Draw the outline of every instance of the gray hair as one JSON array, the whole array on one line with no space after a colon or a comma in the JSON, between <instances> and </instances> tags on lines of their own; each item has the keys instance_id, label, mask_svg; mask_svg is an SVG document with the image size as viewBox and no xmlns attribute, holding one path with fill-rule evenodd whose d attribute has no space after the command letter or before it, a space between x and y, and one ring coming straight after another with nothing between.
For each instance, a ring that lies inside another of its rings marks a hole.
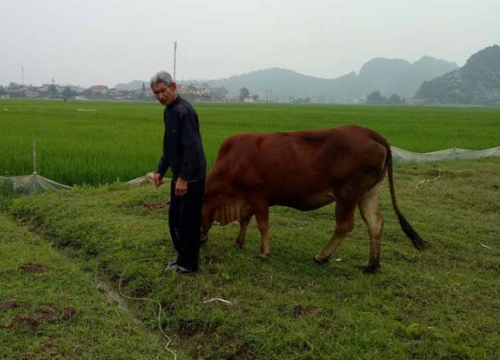
<instances>
[{"instance_id":1,"label":"gray hair","mask_svg":"<svg viewBox=\"0 0 500 360\"><path fill-rule=\"evenodd\" d=\"M173 83L172 76L167 72L162 70L158 72L151 78L150 83L150 87L152 88L155 84L159 83L163 83L167 86L169 86Z\"/></svg>"}]
</instances>

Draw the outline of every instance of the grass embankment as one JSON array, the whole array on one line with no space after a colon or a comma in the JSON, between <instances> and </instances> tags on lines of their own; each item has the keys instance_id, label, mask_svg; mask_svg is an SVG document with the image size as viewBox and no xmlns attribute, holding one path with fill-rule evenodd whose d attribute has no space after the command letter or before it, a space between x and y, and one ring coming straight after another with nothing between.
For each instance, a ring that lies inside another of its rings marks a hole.
<instances>
[{"instance_id":1,"label":"grass embankment","mask_svg":"<svg viewBox=\"0 0 500 360\"><path fill-rule=\"evenodd\" d=\"M500 237L500 159L398 166L394 171L399 207L421 236L433 244L430 250L418 253L400 230L389 202L388 185L383 186L382 209L386 222L382 243L381 272L374 276L361 274L356 266L367 264L369 248L366 229L358 215L355 230L333 255L330 263L319 267L311 259L327 243L333 228L332 205L307 214L284 208L273 208L271 214L271 255L268 261L260 261L258 235L253 221L244 250L232 247L238 225L212 228L210 241L202 248L200 273L195 276L161 276L161 264L174 256L167 230L165 201L168 197L167 186L156 190L146 186L132 188L122 185L112 185L101 188L85 188L57 194L50 193L16 199L8 211L63 252L87 272L116 285L124 269L129 266L124 278L127 293L159 300L165 309L160 323L173 339L173 347L194 358L222 359L499 359ZM67 285L61 288L67 291L84 279L90 290L89 276L75 271L79 280L69 281L72 271L58 271L54 263L47 260L48 275L24 274L18 270L2 275L17 278L54 276L48 283L28 282L35 289L26 288L26 300L16 294L17 299L29 304L31 311L43 303L55 303L58 309L72 307L80 311L66 326L69 333L77 331L79 325L94 314L76 296L47 298L47 289L57 277ZM156 326L156 305L151 302L136 303L135 315L154 330ZM123 346L144 347L146 341L127 331L119 340L126 340ZM26 262L44 262L36 257L23 256L5 260L12 269ZM11 339L14 344L38 338L34 330L26 329L19 340ZM91 320L105 322L118 318L115 312L103 312ZM214 297L231 301L232 306L216 301L204 303ZM157 258L157 260L136 263L137 259ZM115 338L102 333L103 342ZM15 297L13 293L3 299Z\"/></svg>"},{"instance_id":2,"label":"grass embankment","mask_svg":"<svg viewBox=\"0 0 500 360\"><path fill-rule=\"evenodd\" d=\"M0 211L0 358L8 360L61 359L154 359L157 355L166 357L164 346L166 341L150 331L142 324L137 324L130 313L118 307L96 289L95 284L97 280L91 272L86 273L70 259L53 249L47 241L41 240Z\"/></svg>"}]
</instances>

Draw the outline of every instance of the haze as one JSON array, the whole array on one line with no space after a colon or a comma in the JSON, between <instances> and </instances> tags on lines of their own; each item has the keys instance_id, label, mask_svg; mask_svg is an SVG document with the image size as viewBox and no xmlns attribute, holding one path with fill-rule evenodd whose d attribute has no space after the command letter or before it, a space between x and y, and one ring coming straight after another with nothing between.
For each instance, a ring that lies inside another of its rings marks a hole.
<instances>
[{"instance_id":1,"label":"haze","mask_svg":"<svg viewBox=\"0 0 500 360\"><path fill-rule=\"evenodd\" d=\"M340 1L325 0L299 1L256 0L252 1L220 0L205 1L131 0L44 1L30 0L22 1L0 0L0 86L22 81L22 70L24 66L24 83L38 86L45 83L72 84L87 87L98 84L110 86L137 79L146 80L159 69L173 71L173 44L177 40L177 80L218 79L266 68L278 67L317 77L334 78L359 69L367 61L375 57L398 58L414 62L424 55L455 62L461 67L470 55L500 40L500 0L473 0L370 1L366 0Z\"/></svg>"}]
</instances>

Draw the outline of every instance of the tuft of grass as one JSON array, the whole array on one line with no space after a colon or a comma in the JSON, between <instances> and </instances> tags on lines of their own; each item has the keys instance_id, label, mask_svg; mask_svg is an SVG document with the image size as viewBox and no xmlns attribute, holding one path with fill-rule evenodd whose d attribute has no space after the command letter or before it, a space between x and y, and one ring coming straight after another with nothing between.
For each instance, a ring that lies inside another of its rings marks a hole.
<instances>
[{"instance_id":1,"label":"tuft of grass","mask_svg":"<svg viewBox=\"0 0 500 360\"><path fill-rule=\"evenodd\" d=\"M196 276L162 275L161 265L172 259L175 253L168 235L167 210L163 205L168 197L168 186L154 190L148 186L131 187L117 184L100 188L82 188L58 194L50 193L15 199L8 212L70 257L78 265L98 278L116 284L127 267L123 280L127 294L147 297L160 301L164 309L161 324L173 338L172 346L191 358L226 359L491 359L500 357L498 344L500 279L500 160L487 159L479 161L414 164L395 167L395 184L399 207L418 233L431 244L431 249L421 252L414 249L399 227L391 206L387 186L382 187L381 206L386 222L382 243L381 272L374 276L361 274L356 266L367 264L369 247L366 228L358 215L353 233L337 250L328 264L319 267L311 259L327 242L333 230L333 205L310 212L302 212L278 207L271 210L271 256L267 262L259 259L259 236L254 223L249 228L246 247L240 250L232 246L239 227L235 224L214 227L201 253L201 270ZM134 303L134 315L152 328L156 326L155 303ZM216 301L206 302L214 297L230 301L231 305ZM150 257L156 260L136 262Z\"/></svg>"}]
</instances>

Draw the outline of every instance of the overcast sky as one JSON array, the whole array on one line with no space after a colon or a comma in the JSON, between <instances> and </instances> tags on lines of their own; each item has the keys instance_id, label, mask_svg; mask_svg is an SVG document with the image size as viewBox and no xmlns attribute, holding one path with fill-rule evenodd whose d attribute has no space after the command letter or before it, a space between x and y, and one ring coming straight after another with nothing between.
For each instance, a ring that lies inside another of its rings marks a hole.
<instances>
[{"instance_id":1,"label":"overcast sky","mask_svg":"<svg viewBox=\"0 0 500 360\"><path fill-rule=\"evenodd\" d=\"M308 0L245 0L25 0L0 0L0 85L22 81L21 70L24 66L24 83L38 86L54 79L57 84L76 84L86 87L97 84L111 86L133 80L147 80L159 69L173 72L173 45L177 40L177 80L223 78L265 68L278 67L317 77L334 78L359 69L367 61L375 57L398 58L414 62L424 55L455 62L461 67L470 55L488 46L500 43L500 0Z\"/></svg>"}]
</instances>

